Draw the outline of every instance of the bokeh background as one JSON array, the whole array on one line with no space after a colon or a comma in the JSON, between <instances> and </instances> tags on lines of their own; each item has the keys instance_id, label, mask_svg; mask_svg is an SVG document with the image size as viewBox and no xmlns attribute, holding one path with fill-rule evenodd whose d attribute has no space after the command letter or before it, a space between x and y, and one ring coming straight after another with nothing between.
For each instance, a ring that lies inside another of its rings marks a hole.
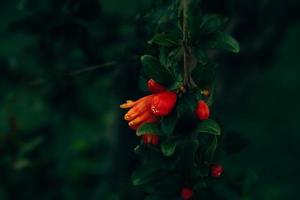
<instances>
[{"instance_id":1,"label":"bokeh background","mask_svg":"<svg viewBox=\"0 0 300 200\"><path fill-rule=\"evenodd\" d=\"M46 200L55 199L142 200L142 193L131 186L130 175L137 163L132 150L139 141L121 118L123 113L118 105L128 98L136 98L144 94L138 88L139 56L147 52L148 48L146 41L150 38L143 16L149 10L152 0L1 0L0 13L0 200L33 199ZM216 58L219 64L217 101L215 105L224 126L229 131L239 133L249 139L250 143L244 151L227 159L224 163L225 168L232 170L248 170L255 175L248 183L256 186L243 200L287 200L300 198L299 177L300 163L299 159L300 67L300 0L204 0L203 9L229 16L231 20L228 29L241 44L241 53L237 55L227 54L219 54Z\"/></svg>"}]
</instances>

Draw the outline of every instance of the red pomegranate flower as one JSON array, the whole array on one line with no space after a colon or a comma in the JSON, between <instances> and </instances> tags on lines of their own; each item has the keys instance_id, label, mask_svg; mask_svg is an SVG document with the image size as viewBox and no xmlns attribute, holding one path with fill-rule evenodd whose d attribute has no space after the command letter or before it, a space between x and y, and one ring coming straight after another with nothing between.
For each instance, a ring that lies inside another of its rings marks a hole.
<instances>
[{"instance_id":1,"label":"red pomegranate flower","mask_svg":"<svg viewBox=\"0 0 300 200\"><path fill-rule=\"evenodd\" d=\"M177 100L177 96L176 93L167 91L168 92L162 92L155 95L154 96L152 100L151 107L152 112L157 116L165 116L169 114L171 112L175 105Z\"/></svg>"},{"instance_id":2,"label":"red pomegranate flower","mask_svg":"<svg viewBox=\"0 0 300 200\"><path fill-rule=\"evenodd\" d=\"M124 109L130 108L130 110L125 114L124 119L127 121L129 121L129 125L132 129L136 130L141 124L146 123L150 123L155 122L158 120L156 116L152 113L151 108L151 103L154 96L155 95L148 95L136 101L133 101L129 100L125 103L119 106Z\"/></svg>"},{"instance_id":3,"label":"red pomegranate flower","mask_svg":"<svg viewBox=\"0 0 300 200\"><path fill-rule=\"evenodd\" d=\"M154 92L152 93L157 93L161 92L166 91L166 88L158 83L152 79L150 79L147 83L149 91Z\"/></svg>"},{"instance_id":4,"label":"red pomegranate flower","mask_svg":"<svg viewBox=\"0 0 300 200\"><path fill-rule=\"evenodd\" d=\"M165 116L169 114L175 106L177 99L176 93L170 92L163 92L151 95L150 95L143 97L136 101L133 101L129 100L125 103L119 106L124 109L125 109L129 108L129 111L125 114L124 119L127 121L129 121L129 125L132 129L136 130L141 124L146 123L152 123L157 121L158 120L158 116Z\"/></svg>"}]
</instances>

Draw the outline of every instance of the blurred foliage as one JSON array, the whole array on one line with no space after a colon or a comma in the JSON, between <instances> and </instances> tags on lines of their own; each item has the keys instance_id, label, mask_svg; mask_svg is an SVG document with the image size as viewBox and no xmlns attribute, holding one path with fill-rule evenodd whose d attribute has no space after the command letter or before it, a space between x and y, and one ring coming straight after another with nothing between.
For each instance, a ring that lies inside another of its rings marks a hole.
<instances>
[{"instance_id":1,"label":"blurred foliage","mask_svg":"<svg viewBox=\"0 0 300 200\"><path fill-rule=\"evenodd\" d=\"M103 199L107 200L124 199L141 199L140 192L132 188L130 181L130 175L136 164L132 150L137 142L132 132L128 131L118 108L119 103L131 96L139 96L136 84L138 80L138 58L147 47L144 41L151 39L147 33L144 20L139 13L146 13L152 1L122 0L2 0L0 10L0 131L0 199ZM256 190L247 192L255 194L244 199L280 200L293 199L299 195L297 188L299 163L297 146L300 138L298 134L299 92L300 86L298 57L300 45L299 1L295 0L204 0L205 4L204 11L222 13L230 18L229 29L241 44L241 54L234 57L228 54L216 55L222 65L218 75L221 87L218 89L216 107L224 124L234 132L240 132L249 138L251 142L247 150L232 157L224 167L235 169L249 169L249 185L256 179L250 169L257 171Z\"/></svg>"}]
</instances>

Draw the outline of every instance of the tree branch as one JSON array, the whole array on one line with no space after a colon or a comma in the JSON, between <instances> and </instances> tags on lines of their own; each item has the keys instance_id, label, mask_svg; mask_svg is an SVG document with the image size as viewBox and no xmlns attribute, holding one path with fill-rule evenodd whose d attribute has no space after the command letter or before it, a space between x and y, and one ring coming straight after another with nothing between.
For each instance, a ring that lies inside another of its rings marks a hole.
<instances>
[{"instance_id":1,"label":"tree branch","mask_svg":"<svg viewBox=\"0 0 300 200\"><path fill-rule=\"evenodd\" d=\"M187 16L189 0L182 0L182 16L183 23L182 21L183 37L183 57L183 77L184 85L187 86L189 81L188 82L189 77L188 73L188 69L187 48L188 31L187 28L188 20Z\"/></svg>"},{"instance_id":2,"label":"tree branch","mask_svg":"<svg viewBox=\"0 0 300 200\"><path fill-rule=\"evenodd\" d=\"M188 42L188 17L188 10L190 5L190 0L183 0L181 1L182 5L182 9L183 19L182 25L183 33L183 43L182 41L183 49L183 77L184 85L189 88L189 87L194 88L198 86L194 83L194 82L191 77L191 72L195 66L196 66L197 62L196 58L193 56L192 49L189 45Z\"/></svg>"}]
</instances>

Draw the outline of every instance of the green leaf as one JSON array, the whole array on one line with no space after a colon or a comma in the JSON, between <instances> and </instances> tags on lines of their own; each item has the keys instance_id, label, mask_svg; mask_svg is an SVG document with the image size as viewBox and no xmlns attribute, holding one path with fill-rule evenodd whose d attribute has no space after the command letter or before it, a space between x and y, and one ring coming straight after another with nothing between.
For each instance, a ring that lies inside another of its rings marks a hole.
<instances>
[{"instance_id":1,"label":"green leaf","mask_svg":"<svg viewBox=\"0 0 300 200\"><path fill-rule=\"evenodd\" d=\"M200 31L205 34L209 34L217 31L224 28L228 21L228 18L226 18L220 15L216 14L208 14L203 17L202 22L200 26Z\"/></svg>"},{"instance_id":2,"label":"green leaf","mask_svg":"<svg viewBox=\"0 0 300 200\"><path fill-rule=\"evenodd\" d=\"M141 165L140 167L135 170L132 176L132 179L133 185L138 186L148 183L156 179L162 175L162 172L159 166L149 165Z\"/></svg>"},{"instance_id":3,"label":"green leaf","mask_svg":"<svg viewBox=\"0 0 300 200\"><path fill-rule=\"evenodd\" d=\"M163 154L164 155L168 157L172 156L174 153L176 149L177 143L178 142L174 139L169 139L162 143L161 148L161 150Z\"/></svg>"},{"instance_id":4,"label":"green leaf","mask_svg":"<svg viewBox=\"0 0 300 200\"><path fill-rule=\"evenodd\" d=\"M139 127L136 132L136 133L137 136L141 136L145 134L152 134L161 135L161 129L158 123L145 123L140 126Z\"/></svg>"},{"instance_id":5,"label":"green leaf","mask_svg":"<svg viewBox=\"0 0 300 200\"><path fill-rule=\"evenodd\" d=\"M170 47L177 46L179 42L178 38L175 36L171 34L165 33L158 33L160 34L156 34L149 42L150 44L154 43L164 47Z\"/></svg>"},{"instance_id":6,"label":"green leaf","mask_svg":"<svg viewBox=\"0 0 300 200\"><path fill-rule=\"evenodd\" d=\"M206 120L202 122L197 126L196 131L199 133L206 133L214 135L221 135L221 129L219 125L214 120L210 119L209 119L207 120Z\"/></svg>"},{"instance_id":7,"label":"green leaf","mask_svg":"<svg viewBox=\"0 0 300 200\"><path fill-rule=\"evenodd\" d=\"M170 70L171 71L175 71L175 67L182 58L183 52L183 51L182 47L176 47L171 49L164 47L160 47L159 50L159 60L162 65L166 67L166 69ZM178 74L177 72L176 74Z\"/></svg>"},{"instance_id":8,"label":"green leaf","mask_svg":"<svg viewBox=\"0 0 300 200\"><path fill-rule=\"evenodd\" d=\"M161 66L159 62L155 57L149 55L145 55L141 57L142 66L142 74L148 79L152 78L153 79L157 82L163 84L168 85L172 83L173 83L174 79L172 75L165 67Z\"/></svg>"},{"instance_id":9,"label":"green leaf","mask_svg":"<svg viewBox=\"0 0 300 200\"><path fill-rule=\"evenodd\" d=\"M213 39L213 41L209 43L209 46L210 48L221 49L231 52L235 53L239 53L240 49L239 43L232 37L229 35L225 33L221 32L218 32Z\"/></svg>"},{"instance_id":10,"label":"green leaf","mask_svg":"<svg viewBox=\"0 0 300 200\"><path fill-rule=\"evenodd\" d=\"M207 65L209 61L209 59L207 55L207 53L202 49L200 48L196 50L196 55L195 55L197 59L198 62L202 65Z\"/></svg>"},{"instance_id":11,"label":"green leaf","mask_svg":"<svg viewBox=\"0 0 300 200\"><path fill-rule=\"evenodd\" d=\"M214 154L217 148L218 142L218 138L215 134L214 136L211 143L210 144L206 150L205 155L206 153L207 159L212 160L214 156Z\"/></svg>"},{"instance_id":12,"label":"green leaf","mask_svg":"<svg viewBox=\"0 0 300 200\"><path fill-rule=\"evenodd\" d=\"M182 33L179 26L176 21L170 22L170 21L166 23L164 23L159 25L158 28L157 32L161 32L166 33L173 35L173 37L180 38L182 38Z\"/></svg>"},{"instance_id":13,"label":"green leaf","mask_svg":"<svg viewBox=\"0 0 300 200\"><path fill-rule=\"evenodd\" d=\"M176 109L174 109L172 113L169 115L162 118L161 123L161 127L163 132L168 136L170 136L173 132L175 128L177 120L177 116Z\"/></svg>"}]
</instances>

